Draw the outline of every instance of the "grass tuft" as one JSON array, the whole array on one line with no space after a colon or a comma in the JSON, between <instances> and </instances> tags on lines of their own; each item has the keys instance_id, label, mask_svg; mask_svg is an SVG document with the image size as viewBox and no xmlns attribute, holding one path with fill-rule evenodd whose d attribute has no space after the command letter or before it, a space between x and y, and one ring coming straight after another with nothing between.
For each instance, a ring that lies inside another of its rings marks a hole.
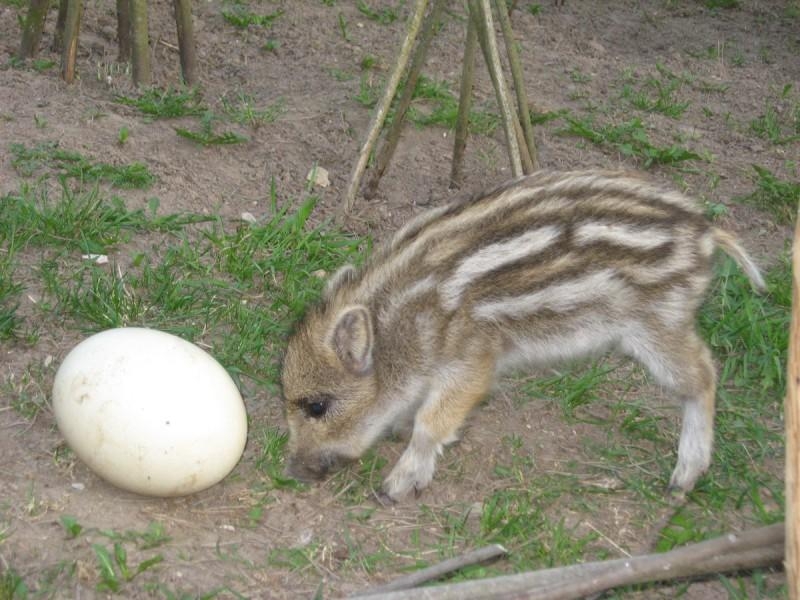
<instances>
[{"instance_id":1,"label":"grass tuft","mask_svg":"<svg viewBox=\"0 0 800 600\"><path fill-rule=\"evenodd\" d=\"M238 4L233 10L222 10L222 17L230 24L241 29L245 29L250 26L263 27L268 27L272 25L275 20L283 14L282 9L268 14L259 14L253 13Z\"/></svg>"},{"instance_id":2,"label":"grass tuft","mask_svg":"<svg viewBox=\"0 0 800 600\"><path fill-rule=\"evenodd\" d=\"M585 117L580 119L570 115L565 115L566 127L562 128L558 133L585 139L599 146L607 146L614 149L624 156L637 160L645 169L658 165L674 165L688 161L701 160L700 155L680 145L674 145L667 147L657 147L650 140L644 125L638 118L615 125L595 125L593 117Z\"/></svg>"},{"instance_id":3,"label":"grass tuft","mask_svg":"<svg viewBox=\"0 0 800 600\"><path fill-rule=\"evenodd\" d=\"M92 183L99 182L108 183L114 187L126 189L142 189L150 187L156 179L144 164L135 162L130 164L117 166L104 163L96 163L78 153L60 149L57 142L45 142L29 148L19 143L11 143L12 164L20 175L28 177L45 168L53 170L61 177L74 178L83 183Z\"/></svg>"},{"instance_id":4,"label":"grass tuft","mask_svg":"<svg viewBox=\"0 0 800 600\"><path fill-rule=\"evenodd\" d=\"M234 132L227 131L222 133L215 133L213 130L213 124L216 118L210 111L204 114L200 121L200 129L196 131L192 131L184 128L176 127L175 130L178 135L205 147L219 145L226 145L244 143L249 139Z\"/></svg>"},{"instance_id":5,"label":"grass tuft","mask_svg":"<svg viewBox=\"0 0 800 600\"><path fill-rule=\"evenodd\" d=\"M116 102L136 108L144 114L154 119L173 118L192 116L201 116L207 110L202 103L199 92L196 88L188 89L179 89L169 88L165 89L149 88L136 97L132 97L120 95L115 98Z\"/></svg>"},{"instance_id":6,"label":"grass tuft","mask_svg":"<svg viewBox=\"0 0 800 600\"><path fill-rule=\"evenodd\" d=\"M789 181L784 181L774 176L768 169L752 164L755 174L755 181L756 187L754 191L747 195L735 198L739 201L753 205L770 213L779 224L792 224L795 220L800 202L800 183Z\"/></svg>"},{"instance_id":7,"label":"grass tuft","mask_svg":"<svg viewBox=\"0 0 800 600\"><path fill-rule=\"evenodd\" d=\"M311 196L295 210L278 206L273 188L270 216L263 222L232 227L199 215L156 215L154 211L128 210L120 199L105 199L98 190L76 195L64 187L60 200L50 201L46 194L25 188L18 194L5 197L0 210L0 252L9 247L11 238L18 247L37 246L47 250L38 260L37 278L44 294L39 308L63 325L85 332L132 325L160 328L195 341L202 339L213 347L213 352L235 377L246 376L263 383L276 381L275 360L289 326L317 296L323 282L319 274L329 272L357 255L365 242L308 223L317 201ZM10 333L21 325L14 317L15 296L21 289L15 285L5 294L3 303ZM127 245L138 235L152 236L150 249L129 250ZM82 254L108 254L111 264L106 266L79 259ZM10 271L2 273L1 282L11 282Z\"/></svg>"}]
</instances>

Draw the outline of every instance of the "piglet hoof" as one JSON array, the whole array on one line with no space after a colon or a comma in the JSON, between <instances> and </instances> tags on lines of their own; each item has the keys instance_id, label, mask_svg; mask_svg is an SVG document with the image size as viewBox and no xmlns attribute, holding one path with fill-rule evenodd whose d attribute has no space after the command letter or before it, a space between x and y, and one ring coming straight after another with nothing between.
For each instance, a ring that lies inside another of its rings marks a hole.
<instances>
[{"instance_id":1,"label":"piglet hoof","mask_svg":"<svg viewBox=\"0 0 800 600\"><path fill-rule=\"evenodd\" d=\"M666 489L665 498L671 506L678 507L686 504L687 499L685 490L679 486L670 484Z\"/></svg>"},{"instance_id":2,"label":"piglet hoof","mask_svg":"<svg viewBox=\"0 0 800 600\"><path fill-rule=\"evenodd\" d=\"M391 507L397 505L397 500L391 497L387 492L382 490L373 492L374 498L377 503L383 507Z\"/></svg>"}]
</instances>

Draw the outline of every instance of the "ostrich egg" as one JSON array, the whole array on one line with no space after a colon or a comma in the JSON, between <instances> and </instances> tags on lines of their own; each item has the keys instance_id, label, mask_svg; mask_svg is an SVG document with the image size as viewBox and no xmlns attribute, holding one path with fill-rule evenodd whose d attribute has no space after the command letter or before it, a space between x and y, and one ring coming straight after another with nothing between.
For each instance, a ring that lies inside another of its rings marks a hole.
<instances>
[{"instance_id":1,"label":"ostrich egg","mask_svg":"<svg viewBox=\"0 0 800 600\"><path fill-rule=\"evenodd\" d=\"M87 338L68 353L55 376L52 401L56 422L68 445L96 474L118 487L144 495L169 497L194 493L218 483L233 469L243 453L247 434L246 411L238 389L224 368L206 352L182 338L156 330L130 327L107 330Z\"/></svg>"}]
</instances>

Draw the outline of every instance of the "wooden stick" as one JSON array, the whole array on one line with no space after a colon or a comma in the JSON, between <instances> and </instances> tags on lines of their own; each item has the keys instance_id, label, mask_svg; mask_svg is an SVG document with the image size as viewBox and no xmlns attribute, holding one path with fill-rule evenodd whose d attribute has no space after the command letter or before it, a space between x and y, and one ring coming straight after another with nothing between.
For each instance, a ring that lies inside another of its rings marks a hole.
<instances>
[{"instance_id":1,"label":"wooden stick","mask_svg":"<svg viewBox=\"0 0 800 600\"><path fill-rule=\"evenodd\" d=\"M22 24L23 32L17 58L24 59L36 56L41 39L45 20L49 4L49 0L31 0L28 12Z\"/></svg>"},{"instance_id":2,"label":"wooden stick","mask_svg":"<svg viewBox=\"0 0 800 600\"><path fill-rule=\"evenodd\" d=\"M795 229L793 248L792 291L792 313L790 329L787 375L787 393L785 403L786 457L785 476L786 535L785 558L785 568L787 576L787 585L790 600L798 600L800 596L800 534L798 530L798 519L800 519L800 462L797 457L800 450L800 217L798 217Z\"/></svg>"},{"instance_id":3,"label":"wooden stick","mask_svg":"<svg viewBox=\"0 0 800 600\"><path fill-rule=\"evenodd\" d=\"M132 48L130 7L129 0L116 0L117 16L118 46L118 62L128 62L131 60Z\"/></svg>"},{"instance_id":4,"label":"wooden stick","mask_svg":"<svg viewBox=\"0 0 800 600\"><path fill-rule=\"evenodd\" d=\"M581 564L513 575L412 590L391 592L370 596L387 600L464 600L518 598L529 598L539 600L573 600L624 585L686 578L707 575L714 573L744 570L781 564L784 548L784 525L781 523L736 534L730 533L723 536L663 553Z\"/></svg>"},{"instance_id":5,"label":"wooden stick","mask_svg":"<svg viewBox=\"0 0 800 600\"><path fill-rule=\"evenodd\" d=\"M130 0L131 27L132 37L132 61L133 81L136 86L149 86L152 79L150 59L148 20L146 0Z\"/></svg>"},{"instance_id":6,"label":"wooden stick","mask_svg":"<svg viewBox=\"0 0 800 600\"><path fill-rule=\"evenodd\" d=\"M427 568L409 574L394 580L387 584L373 588L354 595L353 597L367 596L386 593L392 591L414 588L427 582L432 581L471 565L483 563L506 555L508 551L502 546L498 544L493 544L466 553L460 556L449 559Z\"/></svg>"},{"instance_id":7,"label":"wooden stick","mask_svg":"<svg viewBox=\"0 0 800 600\"><path fill-rule=\"evenodd\" d=\"M502 66L500 62L491 10L488 0L469 0L469 6L471 18L476 20L479 39L494 86L506 136L507 147L511 164L512 176L517 177L523 174L520 149L512 119L517 118L513 115L508 96L508 91L502 71Z\"/></svg>"},{"instance_id":8,"label":"wooden stick","mask_svg":"<svg viewBox=\"0 0 800 600\"><path fill-rule=\"evenodd\" d=\"M468 136L469 118L474 79L475 55L477 47L477 24L471 17L468 22L464 54L463 60L458 112L455 131L453 153L450 178L450 188L456 188L460 186L461 174L461 166Z\"/></svg>"},{"instance_id":9,"label":"wooden stick","mask_svg":"<svg viewBox=\"0 0 800 600\"><path fill-rule=\"evenodd\" d=\"M488 37L486 24L480 19L476 21L478 28L478 37L485 62L488 67L489 72L496 95L498 105L501 109L501 119L505 127L509 125L515 133L514 142L518 150L523 172L528 172L532 170L532 164L525 144L520 142L523 138L522 130L515 111L510 100L509 93L504 81L498 79L498 72L494 68L488 41ZM508 100L509 113L503 113L500 96L503 92ZM507 145L507 150L513 167L512 147Z\"/></svg>"},{"instance_id":10,"label":"wooden stick","mask_svg":"<svg viewBox=\"0 0 800 600\"><path fill-rule=\"evenodd\" d=\"M75 66L77 51L82 7L81 0L66 0L65 20L64 29L62 60L62 77L68 85L73 82L75 74Z\"/></svg>"},{"instance_id":11,"label":"wooden stick","mask_svg":"<svg viewBox=\"0 0 800 600\"><path fill-rule=\"evenodd\" d=\"M56 25L54 29L53 39L51 49L53 52L60 53L63 51L63 42L66 20L66 16L68 0L59 0L59 7L58 9Z\"/></svg>"},{"instance_id":12,"label":"wooden stick","mask_svg":"<svg viewBox=\"0 0 800 600\"><path fill-rule=\"evenodd\" d=\"M177 28L177 34L180 56L181 69L183 80L186 85L192 86L196 85L198 81L196 48L191 11L191 4L190 0L174 0L174 9Z\"/></svg>"},{"instance_id":13,"label":"wooden stick","mask_svg":"<svg viewBox=\"0 0 800 600\"><path fill-rule=\"evenodd\" d=\"M498 16L505 42L511 72L517 99L518 113L524 136L519 138L525 140L530 159L531 171L539 168L532 124L530 118L528 103L521 64L509 16L510 12L504 0L495 0L498 11Z\"/></svg>"},{"instance_id":14,"label":"wooden stick","mask_svg":"<svg viewBox=\"0 0 800 600\"><path fill-rule=\"evenodd\" d=\"M358 159L352 171L349 185L345 194L343 209L345 215L349 214L352 210L362 177L371 153L379 135L392 101L395 96L401 78L406 68L412 48L417 37L428 4L428 0L417 0L414 12L404 41L399 54L399 58L394 70L387 84L381 101L374 113L367 137L360 151Z\"/></svg>"},{"instance_id":15,"label":"wooden stick","mask_svg":"<svg viewBox=\"0 0 800 600\"><path fill-rule=\"evenodd\" d=\"M411 103L418 79L425 60L430 43L435 34L440 17L447 0L434 0L431 11L426 20L425 25L414 53L406 80L404 89L397 106L393 121L386 135L384 143L377 155L371 178L364 190L364 197L368 199L374 197L381 179L396 149L407 111Z\"/></svg>"}]
</instances>

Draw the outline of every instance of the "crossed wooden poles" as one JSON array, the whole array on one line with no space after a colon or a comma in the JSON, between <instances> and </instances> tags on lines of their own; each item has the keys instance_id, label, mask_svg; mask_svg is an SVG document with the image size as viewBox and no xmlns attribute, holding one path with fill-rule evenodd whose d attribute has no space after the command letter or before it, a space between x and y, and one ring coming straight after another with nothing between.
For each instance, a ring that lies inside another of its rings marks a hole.
<instances>
[{"instance_id":1,"label":"crossed wooden poles","mask_svg":"<svg viewBox=\"0 0 800 600\"><path fill-rule=\"evenodd\" d=\"M539 168L522 71L505 0L493 0L504 40L516 97L516 109L512 100L501 63L490 0L468 0L469 17L464 54L459 103L450 180L452 187L458 187L460 180L460 167L466 145L471 98L474 81L475 54L479 45L487 65L500 109L512 173L515 177ZM400 57L387 83L383 98L375 110L368 134L352 172L343 207L345 214L351 213L366 167L409 61L412 48L422 28L422 33L413 55L403 91L397 106L395 116L376 159L372 177L363 190L364 196L370 198L374 195L380 180L396 148L405 115L409 107L430 43L447 0L434 0L429 15L425 16L429 0L417 0L404 42L400 51Z\"/></svg>"},{"instance_id":2,"label":"crossed wooden poles","mask_svg":"<svg viewBox=\"0 0 800 600\"><path fill-rule=\"evenodd\" d=\"M132 61L134 83L138 86L151 84L151 74L147 6L146 0L116 0L117 10L119 61ZM62 76L67 83L72 83L75 76L75 66L82 9L82 0L60 0L53 45L56 50L62 53L61 68ZM194 85L199 81L190 0L173 0L183 81L188 85ZM30 0L29 10L23 22L23 32L17 58L23 59L34 57L40 44L46 15L51 0Z\"/></svg>"}]
</instances>

